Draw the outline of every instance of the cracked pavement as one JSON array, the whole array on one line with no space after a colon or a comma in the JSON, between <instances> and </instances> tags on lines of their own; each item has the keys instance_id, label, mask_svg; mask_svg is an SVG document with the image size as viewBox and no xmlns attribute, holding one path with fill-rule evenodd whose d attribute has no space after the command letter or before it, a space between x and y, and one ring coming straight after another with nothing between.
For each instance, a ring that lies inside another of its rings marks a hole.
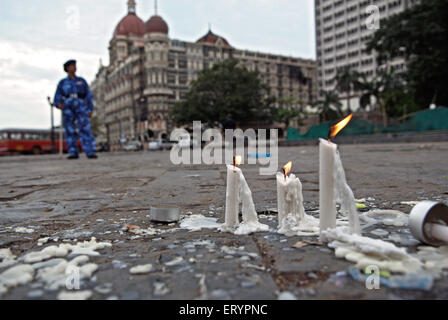
<instances>
[{"instance_id":1,"label":"cracked pavement","mask_svg":"<svg viewBox=\"0 0 448 320\"><path fill-rule=\"evenodd\" d=\"M448 299L448 275L436 280L431 291L393 289L367 290L364 284L340 273L352 266L350 262L335 257L333 250L317 242L317 237L288 237L273 232L277 225L276 208L276 176L260 176L257 165L242 165L241 167L252 192L255 205L261 222L270 226L271 231L244 236L238 236L209 229L193 232L179 228L178 224L165 225L152 223L149 219L150 206L179 206L183 216L198 214L224 221L226 165L172 165L169 159L169 152L102 153L97 161L88 160L83 156L78 161L68 161L53 155L8 157L0 157L0 249L8 248L18 257L50 245L95 239L112 243L112 247L99 250L100 255L89 259L99 267L92 277L81 281L81 290L92 290L92 299L277 299L279 292L289 291L300 299ZM369 197L368 208L393 209L409 213L412 207L400 202L426 200L446 201L448 193L448 174L446 168L448 152L448 143L424 143L341 145L340 150L348 181L357 199ZM318 150L317 146L279 147L279 165L293 160L293 173L302 180L305 210L309 213L318 209ZM34 281L12 288L0 299L56 299L59 291L46 291L39 282ZM150 227L162 230L158 234L138 236L122 229L127 223L144 229ZM130 275L129 268L152 263L152 271L142 275ZM17 226L32 229L30 233L15 233ZM365 235L377 238L386 238L370 233L375 227L364 231ZM50 237L45 246L38 246L38 239ZM299 241L308 241L306 246L298 248L292 246ZM416 244L396 244L415 251ZM383 228L391 232L400 232L400 228L391 226ZM9 268L0 268L1 273Z\"/></svg>"}]
</instances>

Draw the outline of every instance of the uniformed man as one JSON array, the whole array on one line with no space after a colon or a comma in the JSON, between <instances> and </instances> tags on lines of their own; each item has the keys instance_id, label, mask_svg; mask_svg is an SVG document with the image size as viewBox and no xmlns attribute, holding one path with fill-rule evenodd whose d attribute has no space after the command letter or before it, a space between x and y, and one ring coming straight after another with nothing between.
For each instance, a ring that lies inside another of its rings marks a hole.
<instances>
[{"instance_id":1,"label":"uniformed man","mask_svg":"<svg viewBox=\"0 0 448 320\"><path fill-rule=\"evenodd\" d=\"M77 134L75 128L75 120L79 132L81 144L84 151L89 159L97 159L95 148L95 140L91 130L91 125L90 120L93 110L93 99L87 83L84 79L75 75L76 71L76 60L69 60L63 65L64 71L69 75L60 81L58 85L54 100L54 105L58 108L62 110L63 118L63 124L65 132L65 137L69 155L68 159L79 159L77 143Z\"/></svg>"}]
</instances>

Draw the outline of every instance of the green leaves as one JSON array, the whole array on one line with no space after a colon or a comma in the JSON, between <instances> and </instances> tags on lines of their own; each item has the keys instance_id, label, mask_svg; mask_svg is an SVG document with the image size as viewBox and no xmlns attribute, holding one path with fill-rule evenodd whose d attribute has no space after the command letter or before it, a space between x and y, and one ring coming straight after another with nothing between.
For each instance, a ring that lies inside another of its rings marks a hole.
<instances>
[{"instance_id":1,"label":"green leaves","mask_svg":"<svg viewBox=\"0 0 448 320\"><path fill-rule=\"evenodd\" d=\"M274 100L269 97L269 87L263 83L258 72L249 71L245 68L238 65L239 61L235 59L231 59L214 65L211 69L205 70L200 74L199 78L191 83L191 89L187 94L185 100L175 105L171 111L171 115L174 121L178 124L188 124L194 121L201 121L208 124L211 127L216 127L225 120L228 114L231 114L234 120L238 122L259 121L265 121L269 119L271 115L271 106Z\"/></svg>"},{"instance_id":2,"label":"green leaves","mask_svg":"<svg viewBox=\"0 0 448 320\"><path fill-rule=\"evenodd\" d=\"M421 108L427 108L435 96L437 105L448 105L447 77L448 73L448 0L426 0L408 10L382 21L381 27L367 45L367 50L375 50L378 54L377 60L379 64L383 64L397 57L405 57L407 61L406 79L414 94L414 98Z\"/></svg>"},{"instance_id":3,"label":"green leaves","mask_svg":"<svg viewBox=\"0 0 448 320\"><path fill-rule=\"evenodd\" d=\"M331 120L335 120L343 116L342 107L341 103L340 103L338 95L332 92L321 91L320 94L322 97L322 99L317 101L312 105L317 109L320 115L321 121L324 122Z\"/></svg>"}]
</instances>

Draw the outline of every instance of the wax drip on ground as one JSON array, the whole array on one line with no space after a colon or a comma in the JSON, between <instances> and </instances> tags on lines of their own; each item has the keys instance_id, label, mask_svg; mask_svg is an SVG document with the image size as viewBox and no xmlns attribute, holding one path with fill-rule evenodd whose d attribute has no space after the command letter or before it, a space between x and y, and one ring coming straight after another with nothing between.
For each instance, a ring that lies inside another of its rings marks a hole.
<instances>
[{"instance_id":1,"label":"wax drip on ground","mask_svg":"<svg viewBox=\"0 0 448 320\"><path fill-rule=\"evenodd\" d=\"M192 231L198 231L202 229L216 229L222 226L220 225L222 224L217 223L218 218L212 218L206 217L200 214L196 214L196 215L187 216L181 221L180 226L181 228L186 229Z\"/></svg>"},{"instance_id":2,"label":"wax drip on ground","mask_svg":"<svg viewBox=\"0 0 448 320\"><path fill-rule=\"evenodd\" d=\"M94 237L89 241L79 242L75 245L65 243L58 246L49 246L39 251L28 253L16 260L9 249L1 249L0 256L3 260L2 265L5 266L7 261L9 265L16 264L16 265L0 274L0 294L4 294L11 288L31 282L35 280L44 285L45 290L54 291L66 286L67 276L67 270L76 267L79 274L79 281L90 279L94 273L98 270L98 265L93 263L88 263L90 256L98 256L101 254L97 251L113 245L107 242L97 242ZM92 295L86 293L79 298L86 299ZM57 298L62 298L67 297L63 291ZM75 257L68 262L64 257ZM21 261L24 264L17 264Z\"/></svg>"},{"instance_id":3,"label":"wax drip on ground","mask_svg":"<svg viewBox=\"0 0 448 320\"><path fill-rule=\"evenodd\" d=\"M387 210L376 209L365 212L359 218L368 224L363 228L379 223L389 226L403 227L408 225L409 220L409 216L405 213L395 210Z\"/></svg>"},{"instance_id":4,"label":"wax drip on ground","mask_svg":"<svg viewBox=\"0 0 448 320\"><path fill-rule=\"evenodd\" d=\"M387 271L393 273L388 282L386 280L385 285L392 287L400 285L413 289L420 289L429 290L433 284L433 278L438 279L441 275L443 270L448 268L448 247L437 248L431 247L419 247L417 253L413 254L409 254L405 248L398 247L393 244L382 240L365 237L354 234L347 234L347 227L337 227L339 228L330 229L323 231L324 236L330 241L328 246L335 249L336 257L342 258L355 263L354 269L363 270L368 267L374 266L378 268L382 271ZM354 278L362 278L353 274ZM413 280L405 282L407 278Z\"/></svg>"}]
</instances>

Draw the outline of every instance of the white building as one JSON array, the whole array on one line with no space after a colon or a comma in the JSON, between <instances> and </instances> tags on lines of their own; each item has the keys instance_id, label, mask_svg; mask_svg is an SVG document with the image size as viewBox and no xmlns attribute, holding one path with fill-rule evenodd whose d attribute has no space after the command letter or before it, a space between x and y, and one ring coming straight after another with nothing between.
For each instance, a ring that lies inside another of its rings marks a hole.
<instances>
[{"instance_id":1,"label":"white building","mask_svg":"<svg viewBox=\"0 0 448 320\"><path fill-rule=\"evenodd\" d=\"M337 71L345 67L350 67L364 74L369 78L375 76L378 69L375 53L368 54L365 50L366 44L372 37L377 28L381 28L381 22L386 18L403 11L418 2L420 0L315 0L316 38L316 42L318 77L318 85L320 90L331 91L335 89L336 82L335 78ZM402 70L406 67L403 59L397 59L389 64L392 70ZM350 105L352 109L357 109L359 105L359 95L352 94ZM345 94L340 97L345 108L347 98Z\"/></svg>"}]
</instances>

